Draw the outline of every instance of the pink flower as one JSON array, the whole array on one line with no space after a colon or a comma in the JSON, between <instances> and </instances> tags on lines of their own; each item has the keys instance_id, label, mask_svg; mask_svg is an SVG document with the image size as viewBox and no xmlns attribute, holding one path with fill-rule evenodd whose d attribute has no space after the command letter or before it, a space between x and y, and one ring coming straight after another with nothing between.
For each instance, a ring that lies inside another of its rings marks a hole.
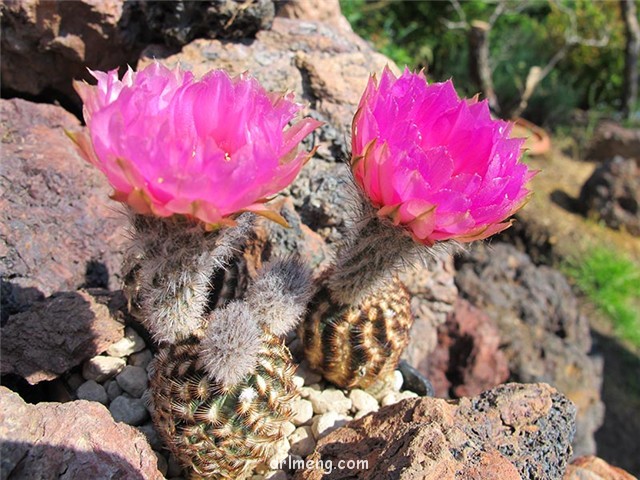
<instances>
[{"instance_id":1,"label":"pink flower","mask_svg":"<svg viewBox=\"0 0 640 480\"><path fill-rule=\"evenodd\" d=\"M464 242L485 238L507 228L511 223L503 221L524 205L528 192L524 185L533 175L526 165L518 162L523 139L509 139L511 124L492 119L486 102L460 100L451 82L428 84L422 73L411 73L408 69L397 79L387 67L378 85L375 76L371 78L361 100L352 125L352 154L351 167L356 180L380 215L407 229L416 241L429 245L437 241L452 239Z\"/></svg>"},{"instance_id":2,"label":"pink flower","mask_svg":"<svg viewBox=\"0 0 640 480\"><path fill-rule=\"evenodd\" d=\"M199 81L195 81L193 75L178 68L171 70L155 62L140 72L128 71L120 81L116 72L91 72L98 82L95 86L77 82L75 86L84 103L83 110L89 133L73 136L85 158L104 172L115 191L113 199L127 203L139 213L151 213L164 217L179 213L195 217L211 227L218 224L233 223L232 216L243 211L253 211L278 221L285 222L264 204L265 200L291 183L311 154L305 151L297 152L298 143L321 123L308 118L285 128L302 107L293 102L293 94L279 95L266 92L256 80L243 75L232 78L222 70L213 70Z\"/></svg>"}]
</instances>

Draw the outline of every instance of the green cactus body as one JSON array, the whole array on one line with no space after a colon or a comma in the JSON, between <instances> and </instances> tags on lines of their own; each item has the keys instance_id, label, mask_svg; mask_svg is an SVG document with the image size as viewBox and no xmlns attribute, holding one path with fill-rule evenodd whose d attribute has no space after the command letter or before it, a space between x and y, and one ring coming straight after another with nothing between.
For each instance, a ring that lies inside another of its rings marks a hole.
<instances>
[{"instance_id":1,"label":"green cactus body","mask_svg":"<svg viewBox=\"0 0 640 480\"><path fill-rule=\"evenodd\" d=\"M299 327L299 336L302 340L306 357L312 369L318 371L329 381L342 388L367 388L397 367L400 355L408 343L409 331L413 322L410 307L410 298L405 286L395 277L392 282L379 289L375 295L367 295L358 305L345 305L332 300L330 291L326 287L321 289L310 303L308 312L304 321Z\"/></svg>"},{"instance_id":2,"label":"green cactus body","mask_svg":"<svg viewBox=\"0 0 640 480\"><path fill-rule=\"evenodd\" d=\"M268 460L272 453L272 448L283 436L282 425L292 417L291 404L298 394L293 378L294 369L289 351L282 341L265 329L256 369L234 386L225 389L219 382L210 379L204 370L200 358L202 331L161 348L156 358L150 385L153 420L160 434L173 453L193 474L193 479L238 478L246 474L259 462Z\"/></svg>"}]
</instances>

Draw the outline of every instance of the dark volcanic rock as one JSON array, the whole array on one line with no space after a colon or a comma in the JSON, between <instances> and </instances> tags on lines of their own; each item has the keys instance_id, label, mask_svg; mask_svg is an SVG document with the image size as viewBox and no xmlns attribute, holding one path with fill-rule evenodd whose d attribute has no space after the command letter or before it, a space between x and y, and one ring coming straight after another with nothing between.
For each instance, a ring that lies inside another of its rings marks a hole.
<instances>
[{"instance_id":1,"label":"dark volcanic rock","mask_svg":"<svg viewBox=\"0 0 640 480\"><path fill-rule=\"evenodd\" d=\"M598 166L590 178L586 181L581 190L579 198L579 204L585 214L602 220L610 227L616 229L624 229L634 236L640 236L640 150L635 153L635 158L625 158L618 156L606 161L602 165Z\"/></svg>"},{"instance_id":2,"label":"dark volcanic rock","mask_svg":"<svg viewBox=\"0 0 640 480\"><path fill-rule=\"evenodd\" d=\"M560 272L545 266L535 266L527 255L506 244L477 244L458 260L456 282L462 295L492 318L499 330L503 350L508 360L512 380L524 382L548 382L574 402L578 409L576 438L574 448L578 454L589 454L595 451L594 433L602 423L604 407L600 398L600 390L602 382L602 366L600 360L589 356L591 341L587 319L579 313L576 299L566 280Z\"/></svg>"},{"instance_id":3,"label":"dark volcanic rock","mask_svg":"<svg viewBox=\"0 0 640 480\"><path fill-rule=\"evenodd\" d=\"M52 380L87 359L103 352L111 345L123 337L123 324L113 318L107 306L99 303L88 293L82 290L77 292L68 292L58 293L47 299L36 303L28 310L11 316L1 330L2 339L0 361L2 374L16 373L32 384L45 380Z\"/></svg>"},{"instance_id":4,"label":"dark volcanic rock","mask_svg":"<svg viewBox=\"0 0 640 480\"><path fill-rule=\"evenodd\" d=\"M637 158L640 154L640 129L625 128L613 121L603 121L597 127L587 149L585 156L586 160L591 160L602 161L610 159L617 155L626 158Z\"/></svg>"},{"instance_id":5,"label":"dark volcanic rock","mask_svg":"<svg viewBox=\"0 0 640 480\"><path fill-rule=\"evenodd\" d=\"M450 480L459 479L496 480L521 479L554 480L562 477L571 453L571 441L575 426L575 407L564 397L546 384L521 385L507 384L472 398L463 398L457 404L434 398L409 399L382 409L336 430L320 440L314 453L306 458L320 466L332 463L333 471L326 473L319 469L299 470L295 479L328 479L347 478L370 479L406 479ZM366 467L357 464L357 460L369 462Z\"/></svg>"},{"instance_id":6,"label":"dark volcanic rock","mask_svg":"<svg viewBox=\"0 0 640 480\"><path fill-rule=\"evenodd\" d=\"M2 140L2 161L0 165L0 190L4 191L0 199L0 266L2 277L2 312L4 321L8 315L25 309L33 301L58 291L71 291L83 286L117 288L122 254L126 241L124 233L125 217L117 211L117 206L107 198L111 191L103 175L78 156L73 144L63 131L80 129L78 120L63 109L52 105L36 104L18 99L6 100L0 101L0 133Z\"/></svg>"},{"instance_id":7,"label":"dark volcanic rock","mask_svg":"<svg viewBox=\"0 0 640 480\"><path fill-rule=\"evenodd\" d=\"M3 479L45 479L62 478L72 480L103 479L160 480L165 479L158 470L156 456L143 435L134 428L114 421L105 407L95 402L78 401L61 404L57 403L40 403L36 405L27 404L16 394L0 385L0 455L2 459L0 474Z\"/></svg>"},{"instance_id":8,"label":"dark volcanic rock","mask_svg":"<svg viewBox=\"0 0 640 480\"><path fill-rule=\"evenodd\" d=\"M275 17L271 29L258 32L256 39L250 42L228 42L215 39L198 39L184 46L178 54L168 56L170 51L156 47L148 47L137 67L142 68L155 58L171 68L179 64L200 76L214 68L225 68L232 76L248 71L266 88L273 91L294 91L298 100L306 100L319 115L333 124L344 138L349 133L351 121L356 109L361 92L363 92L371 72L381 71L390 61L382 55L373 51L367 43L352 32L333 29L328 24Z\"/></svg>"},{"instance_id":9,"label":"dark volcanic rock","mask_svg":"<svg viewBox=\"0 0 640 480\"><path fill-rule=\"evenodd\" d=\"M135 64L140 50L127 44L117 25L122 15L123 4L122 0L86 0L64 1L34 0L11 0L1 4L2 30L2 55L1 64L2 88L32 95L56 92L80 102L72 88L72 79L90 79L87 68L106 70Z\"/></svg>"},{"instance_id":10,"label":"dark volcanic rock","mask_svg":"<svg viewBox=\"0 0 640 480\"><path fill-rule=\"evenodd\" d=\"M144 43L163 42L171 46L180 47L197 38L245 38L254 37L257 32L270 27L274 17L275 8L273 0L244 0L170 1L133 0L125 3L122 26L135 41Z\"/></svg>"},{"instance_id":11,"label":"dark volcanic rock","mask_svg":"<svg viewBox=\"0 0 640 480\"><path fill-rule=\"evenodd\" d=\"M451 397L455 398L478 395L483 391L503 383L509 378L509 369L505 355L500 349L500 332L491 318L465 300L457 299L455 306L455 311L448 316L446 322L438 327L438 341L434 353L427 358L428 368L425 374L432 381L437 397Z\"/></svg>"}]
</instances>

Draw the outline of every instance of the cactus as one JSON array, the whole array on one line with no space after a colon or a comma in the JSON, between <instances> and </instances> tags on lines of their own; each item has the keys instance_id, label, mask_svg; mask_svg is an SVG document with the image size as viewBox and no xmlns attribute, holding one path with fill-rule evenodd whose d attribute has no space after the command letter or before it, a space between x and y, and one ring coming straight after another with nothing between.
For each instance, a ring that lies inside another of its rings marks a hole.
<instances>
[{"instance_id":1,"label":"cactus","mask_svg":"<svg viewBox=\"0 0 640 480\"><path fill-rule=\"evenodd\" d=\"M201 225L185 217L175 216L167 218L161 218L131 213L133 244L124 264L125 292L129 300L131 311L145 326L157 342L173 342L201 328L205 314L232 299L240 297L246 288L246 275L241 270L243 265L238 254L253 224L254 215L250 213L241 214L237 219L237 226L208 232Z\"/></svg>"},{"instance_id":2,"label":"cactus","mask_svg":"<svg viewBox=\"0 0 640 480\"><path fill-rule=\"evenodd\" d=\"M309 304L308 314L297 330L303 344L305 356L312 368L322 374L324 378L342 388L367 388L393 370L409 340L409 332L413 322L408 291L395 275L404 268L445 247L439 245L429 250L413 241L409 235L378 216L359 190L354 186L350 194L354 200L353 216L354 220L338 250L335 265L325 273L320 281L320 288Z\"/></svg>"},{"instance_id":3,"label":"cactus","mask_svg":"<svg viewBox=\"0 0 640 480\"><path fill-rule=\"evenodd\" d=\"M272 452L272 448L283 436L282 424L291 418L291 403L297 396L297 389L293 381L294 368L289 351L277 335L285 332L299 320L309 299L310 272L296 260L276 261L265 267L242 300L233 300L223 307L209 313L202 328L172 344L163 344L156 358L150 383L152 415L158 431L175 456L194 473L194 478L236 478L247 473L258 461L267 461Z\"/></svg>"}]
</instances>

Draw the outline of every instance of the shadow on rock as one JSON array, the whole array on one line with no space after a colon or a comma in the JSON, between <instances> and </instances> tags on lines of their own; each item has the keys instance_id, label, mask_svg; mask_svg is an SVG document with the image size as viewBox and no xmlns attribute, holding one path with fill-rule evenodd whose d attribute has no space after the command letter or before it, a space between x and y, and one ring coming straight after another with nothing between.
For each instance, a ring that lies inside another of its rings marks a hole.
<instances>
[{"instance_id":1,"label":"shadow on rock","mask_svg":"<svg viewBox=\"0 0 640 480\"><path fill-rule=\"evenodd\" d=\"M602 395L604 401L607 406L603 425L595 434L596 441L598 446L598 455L609 462L626 470L636 476L640 476L640 458L637 454L640 450L640 415L640 357L627 349L614 338L592 331L596 348L604 358L604 369Z\"/></svg>"},{"instance_id":2,"label":"shadow on rock","mask_svg":"<svg viewBox=\"0 0 640 480\"><path fill-rule=\"evenodd\" d=\"M124 325L114 317L112 312L116 307L117 297L103 290L91 291L80 290L76 292L59 292L46 299L34 302L28 309L10 316L1 329L2 339L0 357L0 371L3 375L16 374L23 378L32 385L44 381L53 380L71 368L92 357L100 354L123 336Z\"/></svg>"},{"instance_id":3,"label":"shadow on rock","mask_svg":"<svg viewBox=\"0 0 640 480\"><path fill-rule=\"evenodd\" d=\"M583 210L580 205L578 199L572 197L562 190L556 189L550 195L551 201L568 212L572 213L581 214Z\"/></svg>"}]
</instances>

